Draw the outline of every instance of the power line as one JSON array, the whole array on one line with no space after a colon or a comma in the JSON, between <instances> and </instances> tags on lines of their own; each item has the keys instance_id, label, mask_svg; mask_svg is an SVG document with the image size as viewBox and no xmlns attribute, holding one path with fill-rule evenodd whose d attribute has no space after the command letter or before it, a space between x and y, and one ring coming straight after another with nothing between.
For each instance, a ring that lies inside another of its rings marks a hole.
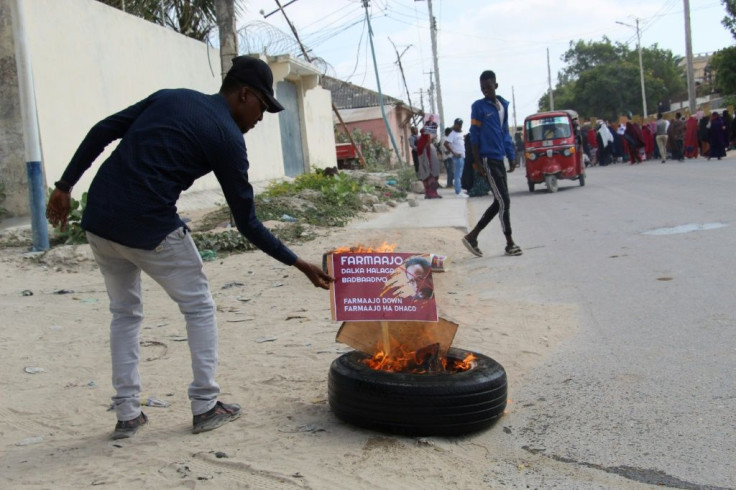
<instances>
[{"instance_id":1,"label":"power line","mask_svg":"<svg viewBox=\"0 0 736 490\"><path fill-rule=\"evenodd\" d=\"M306 29L327 19L331 16L345 9L349 8L354 7L354 6L350 4L347 4L342 7L326 15L325 17L318 19L311 23L303 26L302 29ZM351 14L355 12L349 12L349 13L340 17L340 19L345 17L346 16Z\"/></svg>"},{"instance_id":2,"label":"power line","mask_svg":"<svg viewBox=\"0 0 736 490\"><path fill-rule=\"evenodd\" d=\"M339 35L348 30L354 26L365 22L365 18L359 18L348 24L340 27L332 31L323 32L318 32L314 34L315 37L306 36L306 39L309 39L309 44L314 47L315 47ZM315 36L319 35L319 37Z\"/></svg>"},{"instance_id":3,"label":"power line","mask_svg":"<svg viewBox=\"0 0 736 490\"><path fill-rule=\"evenodd\" d=\"M305 38L319 36L342 29L347 25L352 25L354 21L359 19L360 15L359 12L347 12L342 16L327 23L319 25L311 29L305 29Z\"/></svg>"},{"instance_id":4,"label":"power line","mask_svg":"<svg viewBox=\"0 0 736 490\"><path fill-rule=\"evenodd\" d=\"M364 18L363 26L360 37L358 42L358 46L356 56L356 61L355 65L351 74L347 76L345 81L348 81L355 75L360 57L360 51L362 42L366 29L366 23Z\"/></svg>"}]
</instances>

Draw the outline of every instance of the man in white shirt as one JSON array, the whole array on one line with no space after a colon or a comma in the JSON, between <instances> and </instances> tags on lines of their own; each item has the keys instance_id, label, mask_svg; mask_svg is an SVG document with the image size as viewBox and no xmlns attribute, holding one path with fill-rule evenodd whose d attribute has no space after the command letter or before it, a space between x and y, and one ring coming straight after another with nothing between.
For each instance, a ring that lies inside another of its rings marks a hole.
<instances>
[{"instance_id":1,"label":"man in white shirt","mask_svg":"<svg viewBox=\"0 0 736 490\"><path fill-rule=\"evenodd\" d=\"M468 197L462 193L461 183L461 179L463 172L465 157L465 145L462 133L462 119L458 118L454 121L451 133L448 135L444 144L446 149L450 151L453 160L454 180L453 179L455 194L459 197Z\"/></svg>"}]
</instances>

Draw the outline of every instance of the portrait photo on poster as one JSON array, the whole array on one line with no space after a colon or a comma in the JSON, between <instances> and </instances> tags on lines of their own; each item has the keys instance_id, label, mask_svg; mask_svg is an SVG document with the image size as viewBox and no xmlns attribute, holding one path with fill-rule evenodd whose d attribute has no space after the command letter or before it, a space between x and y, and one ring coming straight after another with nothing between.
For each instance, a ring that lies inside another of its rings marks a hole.
<instances>
[{"instance_id":1,"label":"portrait photo on poster","mask_svg":"<svg viewBox=\"0 0 736 490\"><path fill-rule=\"evenodd\" d=\"M440 119L438 114L425 113L424 118L424 128L425 132L435 135L437 134L438 128L440 123Z\"/></svg>"}]
</instances>

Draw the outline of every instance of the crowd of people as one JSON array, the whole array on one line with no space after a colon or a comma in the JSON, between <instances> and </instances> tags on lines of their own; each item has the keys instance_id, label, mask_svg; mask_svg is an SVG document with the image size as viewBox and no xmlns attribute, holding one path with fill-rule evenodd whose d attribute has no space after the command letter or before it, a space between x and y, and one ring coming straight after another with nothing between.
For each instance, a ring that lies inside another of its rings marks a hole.
<instances>
[{"instance_id":1,"label":"crowd of people","mask_svg":"<svg viewBox=\"0 0 736 490\"><path fill-rule=\"evenodd\" d=\"M701 110L685 118L679 111L670 119L659 112L656 119L641 124L628 117L626 121L612 122L601 120L587 122L577 128L586 166L605 166L618 163L638 164L646 160L677 161L702 157L720 159L726 156L726 151L736 147L736 122L727 109L706 114ZM457 197L471 197L488 195L491 190L486 177L473 165L465 165L466 155L471 155L470 133L462 135L463 121L459 118L439 136L425 127L421 133L413 126L410 140L416 173L425 185L425 199L442 198L436 191L440 186L440 173L443 166L446 174L445 188L454 188ZM520 126L512 138L515 149L515 167L524 166L523 132Z\"/></svg>"},{"instance_id":2,"label":"crowd of people","mask_svg":"<svg viewBox=\"0 0 736 490\"><path fill-rule=\"evenodd\" d=\"M726 109L721 112L715 111L708 115L701 110L686 118L678 111L671 120L658 113L656 120L646 122L642 124L633 121L629 117L625 122L613 123L602 120L584 124L580 130L583 149L590 166L620 163L638 164L647 160L660 160L662 164L669 160L681 161L700 157L721 159L726 156L726 151L736 145L736 122Z\"/></svg>"},{"instance_id":3,"label":"crowd of people","mask_svg":"<svg viewBox=\"0 0 736 490\"><path fill-rule=\"evenodd\" d=\"M522 127L517 127L512 138L508 124L508 102L496 94L497 83L493 71L485 71L480 78L481 91L484 96L472 105L470 131L463 136L463 120L459 118L440 135L437 127L426 123L420 132L415 126L411 128L412 135L409 140L417 176L424 184L425 199L443 198L437 191L441 187L440 174L443 164L447 177L445 187L454 189L456 197L465 198L493 194L493 202L473 229L461 239L470 252L477 256L483 256L478 246L478 236L494 217L499 216L504 234L507 240L506 255L521 255L521 248L512 240L509 212L510 203L506 179L506 173L524 165L524 135ZM736 123L727 110L713 112L707 115L700 109L696 114L685 117L679 112L669 119L659 112L656 119L640 123L633 120L631 115L614 123L599 119L582 124L575 116L573 123L576 145L583 150L585 166L606 166L618 163L639 164L646 160L675 161L703 157L721 159L736 142ZM504 158L509 162L508 171L504 166Z\"/></svg>"}]
</instances>

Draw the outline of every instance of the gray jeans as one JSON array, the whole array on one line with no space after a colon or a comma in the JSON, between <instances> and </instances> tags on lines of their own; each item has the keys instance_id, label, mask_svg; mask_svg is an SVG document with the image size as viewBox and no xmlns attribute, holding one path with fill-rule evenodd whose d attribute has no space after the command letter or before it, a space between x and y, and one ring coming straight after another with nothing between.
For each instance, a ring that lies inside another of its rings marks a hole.
<instances>
[{"instance_id":1,"label":"gray jeans","mask_svg":"<svg viewBox=\"0 0 736 490\"><path fill-rule=\"evenodd\" d=\"M112 397L118 420L125 421L139 417L141 384L138 368L140 356L139 333L143 316L140 272L144 272L157 282L178 305L185 318L194 379L188 390L192 413L198 415L209 410L215 405L219 391L215 376L218 359L218 337L214 303L202 265L202 260L190 235L185 229L181 228L172 232L153 251L127 247L87 232L87 237L106 284L112 316L110 328L110 342L112 362L112 381L116 394Z\"/></svg>"}]
</instances>

